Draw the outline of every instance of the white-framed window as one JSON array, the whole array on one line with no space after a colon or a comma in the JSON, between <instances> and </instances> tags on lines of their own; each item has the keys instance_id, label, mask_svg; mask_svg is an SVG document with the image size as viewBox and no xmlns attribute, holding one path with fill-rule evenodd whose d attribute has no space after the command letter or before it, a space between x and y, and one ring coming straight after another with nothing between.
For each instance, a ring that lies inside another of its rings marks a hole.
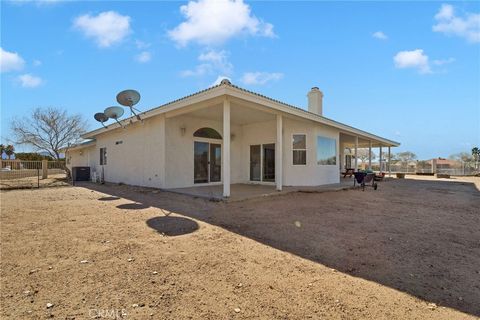
<instances>
[{"instance_id":1,"label":"white-framed window","mask_svg":"<svg viewBox=\"0 0 480 320\"><path fill-rule=\"evenodd\" d=\"M104 148L100 148L100 165L106 165L107 163L107 151L106 147L102 147Z\"/></svg>"},{"instance_id":2,"label":"white-framed window","mask_svg":"<svg viewBox=\"0 0 480 320\"><path fill-rule=\"evenodd\" d=\"M337 152L336 151L336 143L337 145L336 139L331 138L322 136L317 136L317 165L336 165Z\"/></svg>"},{"instance_id":3,"label":"white-framed window","mask_svg":"<svg viewBox=\"0 0 480 320\"><path fill-rule=\"evenodd\" d=\"M293 165L306 165L306 156L307 152L306 147L306 134L293 134L292 137L292 153Z\"/></svg>"}]
</instances>

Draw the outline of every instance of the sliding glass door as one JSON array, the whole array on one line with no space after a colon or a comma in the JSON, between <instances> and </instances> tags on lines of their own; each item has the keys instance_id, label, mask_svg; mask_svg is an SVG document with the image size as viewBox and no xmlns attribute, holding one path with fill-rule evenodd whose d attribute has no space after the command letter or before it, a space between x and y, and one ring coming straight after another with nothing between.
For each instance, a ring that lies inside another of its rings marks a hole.
<instances>
[{"instance_id":1,"label":"sliding glass door","mask_svg":"<svg viewBox=\"0 0 480 320\"><path fill-rule=\"evenodd\" d=\"M275 182L275 144L264 144L263 147L263 181Z\"/></svg>"},{"instance_id":2,"label":"sliding glass door","mask_svg":"<svg viewBox=\"0 0 480 320\"><path fill-rule=\"evenodd\" d=\"M210 159L210 182L217 182L221 181L221 145L219 144L210 144L210 155L209 153Z\"/></svg>"},{"instance_id":3,"label":"sliding glass door","mask_svg":"<svg viewBox=\"0 0 480 320\"><path fill-rule=\"evenodd\" d=\"M275 144L265 144L261 145L250 145L250 181L262 181L275 182Z\"/></svg>"},{"instance_id":4,"label":"sliding glass door","mask_svg":"<svg viewBox=\"0 0 480 320\"><path fill-rule=\"evenodd\" d=\"M250 148L250 180L253 181L261 181L261 145L251 145Z\"/></svg>"},{"instance_id":5,"label":"sliding glass door","mask_svg":"<svg viewBox=\"0 0 480 320\"><path fill-rule=\"evenodd\" d=\"M206 142L194 141L194 183L200 183L217 182L221 181L221 145Z\"/></svg>"},{"instance_id":6,"label":"sliding glass door","mask_svg":"<svg viewBox=\"0 0 480 320\"><path fill-rule=\"evenodd\" d=\"M194 183L208 183L208 171L209 143L203 142L199 142L195 141L194 144Z\"/></svg>"}]
</instances>

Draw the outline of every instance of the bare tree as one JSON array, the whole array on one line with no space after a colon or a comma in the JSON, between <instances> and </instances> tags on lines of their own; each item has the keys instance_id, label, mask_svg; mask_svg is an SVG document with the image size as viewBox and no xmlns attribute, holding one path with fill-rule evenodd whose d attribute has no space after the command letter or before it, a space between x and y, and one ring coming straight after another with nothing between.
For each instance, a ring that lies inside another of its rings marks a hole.
<instances>
[{"instance_id":1,"label":"bare tree","mask_svg":"<svg viewBox=\"0 0 480 320\"><path fill-rule=\"evenodd\" d=\"M449 159L457 161L461 161L466 162L472 161L473 157L469 153L465 152L461 152L459 153L450 155L449 158Z\"/></svg>"},{"instance_id":2,"label":"bare tree","mask_svg":"<svg viewBox=\"0 0 480 320\"><path fill-rule=\"evenodd\" d=\"M14 134L18 144L24 144L33 146L38 151L46 151L51 156L56 159L60 159L60 150L68 150L69 147L79 142L81 134L85 133L86 122L81 115L69 115L66 110L55 108L45 108L47 109L36 108L29 117L24 117L20 119L15 119L12 124L11 128Z\"/></svg>"},{"instance_id":3,"label":"bare tree","mask_svg":"<svg viewBox=\"0 0 480 320\"><path fill-rule=\"evenodd\" d=\"M415 153L408 151L404 151L406 152L401 152L396 154L396 158L397 157L399 161L403 162L408 163L417 159L417 157Z\"/></svg>"},{"instance_id":4,"label":"bare tree","mask_svg":"<svg viewBox=\"0 0 480 320\"><path fill-rule=\"evenodd\" d=\"M404 151L406 152L401 152L396 154L396 158L406 169L408 173L408 169L409 165L411 167L413 166L412 162L417 159L417 157L415 153L408 151Z\"/></svg>"},{"instance_id":5,"label":"bare tree","mask_svg":"<svg viewBox=\"0 0 480 320\"><path fill-rule=\"evenodd\" d=\"M357 151L357 158L361 160L362 164L366 163L369 158L369 149L363 148L359 148ZM376 159L376 154L373 151L371 152L372 160L375 159Z\"/></svg>"}]
</instances>

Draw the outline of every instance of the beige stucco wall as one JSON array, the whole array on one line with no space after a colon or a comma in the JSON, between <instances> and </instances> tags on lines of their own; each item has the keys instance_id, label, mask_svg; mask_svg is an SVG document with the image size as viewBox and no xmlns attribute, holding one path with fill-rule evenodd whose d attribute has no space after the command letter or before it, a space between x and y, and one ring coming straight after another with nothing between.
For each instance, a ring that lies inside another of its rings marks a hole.
<instances>
[{"instance_id":1,"label":"beige stucco wall","mask_svg":"<svg viewBox=\"0 0 480 320\"><path fill-rule=\"evenodd\" d=\"M217 121L186 116L176 116L178 117L168 118L166 122L167 151L166 154L167 161L166 172L166 188L173 188L193 186L194 168L193 158L194 150L194 141L202 141L222 144L221 140L197 138L193 136L194 132L199 129L205 127L213 128L223 136L223 125L221 121ZM238 155L242 154L242 131L240 126L231 125L231 132L233 138L231 142L231 183L237 183L244 182L242 171L241 159ZM185 128L185 134L181 135L181 128Z\"/></svg>"},{"instance_id":2,"label":"beige stucco wall","mask_svg":"<svg viewBox=\"0 0 480 320\"><path fill-rule=\"evenodd\" d=\"M283 166L284 186L312 186L339 182L339 162L338 151L339 131L325 126L321 126L309 121L301 121L285 118L283 122ZM223 122L184 116L167 119L166 136L167 136L166 187L171 188L193 186L193 149L194 141L210 141L206 139L193 138L193 133L198 129L204 127L210 127L216 130L223 136ZM233 137L231 144L231 183L249 183L250 145L276 143L276 120L240 125L232 125L231 129ZM317 139L318 135L337 139L337 165L318 165L316 157ZM293 165L292 134L303 133L307 135L307 165ZM180 128L185 128L185 133L182 137ZM216 139L209 142L218 143Z\"/></svg>"},{"instance_id":3,"label":"beige stucco wall","mask_svg":"<svg viewBox=\"0 0 480 320\"><path fill-rule=\"evenodd\" d=\"M89 166L100 175L102 169L99 163L99 148L107 147L107 165L103 167L105 180L109 182L164 188L193 187L194 166L193 162L194 140L207 141L209 140L193 137L193 133L199 128L210 127L216 130L223 136L223 126L221 121L192 117L187 114L170 118L160 115L128 126L124 129L117 129L99 136L94 147L84 148L81 156L79 151L71 151L71 166ZM283 116L283 185L288 186L312 186L339 182L339 134L338 130L306 120L297 120ZM250 145L276 143L276 120L241 125L231 125L231 183L249 183ZM337 142L337 165L326 166L317 164L316 153L318 135L334 138ZM307 165L294 166L292 157L292 134L307 134ZM216 144L222 141L210 140ZM181 128L186 128L183 135ZM115 143L122 140L121 144Z\"/></svg>"},{"instance_id":4,"label":"beige stucco wall","mask_svg":"<svg viewBox=\"0 0 480 320\"><path fill-rule=\"evenodd\" d=\"M95 154L96 156L95 150L95 146L89 146L91 147L86 147L79 150L69 150L66 155L67 160L67 166L70 170L72 167L83 166L87 166L91 167L95 166L95 159L96 161Z\"/></svg>"},{"instance_id":5,"label":"beige stucco wall","mask_svg":"<svg viewBox=\"0 0 480 320\"><path fill-rule=\"evenodd\" d=\"M284 177L284 185L289 186L312 186L325 184L338 183L340 178L339 175L339 158L338 154L339 150L339 131L335 129L324 126L308 121L299 121L287 118L284 121L283 142L284 141L283 151ZM317 165L317 136L322 136L336 139L337 145L336 149L337 153L336 165ZM307 158L306 165L293 165L293 157L292 144L293 134L306 134L307 144Z\"/></svg>"},{"instance_id":6,"label":"beige stucco wall","mask_svg":"<svg viewBox=\"0 0 480 320\"><path fill-rule=\"evenodd\" d=\"M163 149L164 145L164 116L159 116L147 120L143 123L137 122L132 125L128 125L125 129L117 129L97 137L96 146L96 152L99 159L99 148L107 147L107 165L103 166L105 181L111 182L154 187L160 188L164 187L164 153ZM100 175L102 169L98 162L94 169Z\"/></svg>"},{"instance_id":7,"label":"beige stucco wall","mask_svg":"<svg viewBox=\"0 0 480 320\"><path fill-rule=\"evenodd\" d=\"M288 186L312 186L339 182L338 149L339 131L307 121L299 121L284 117L283 124L283 185ZM250 145L259 144L267 144L276 142L276 120L251 124L242 126L243 131L242 164L242 180L247 183L249 179ZM336 139L337 143L337 165L318 165L316 157L317 147L317 136L319 135ZM292 144L293 134L306 134L307 141L307 165L293 165L293 157Z\"/></svg>"}]
</instances>

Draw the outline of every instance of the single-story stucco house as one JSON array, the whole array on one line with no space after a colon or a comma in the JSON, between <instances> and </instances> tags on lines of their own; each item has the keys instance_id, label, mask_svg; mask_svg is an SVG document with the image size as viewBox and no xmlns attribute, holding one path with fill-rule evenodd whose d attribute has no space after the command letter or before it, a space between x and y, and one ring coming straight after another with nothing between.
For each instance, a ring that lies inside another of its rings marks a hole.
<instances>
[{"instance_id":1,"label":"single-story stucco house","mask_svg":"<svg viewBox=\"0 0 480 320\"><path fill-rule=\"evenodd\" d=\"M399 143L335 121L322 116L322 105L323 93L315 86L308 94L308 111L239 87L224 79L220 84L149 110L140 114L142 120L132 117L120 121L124 128L116 123L85 133L82 138L91 140L69 149L66 158L69 167L88 166L93 176L102 176L106 182L110 182L167 189L218 184L223 185L223 197L230 197L230 184L270 184L280 190L285 186L314 186L339 183L341 171L347 168L357 168L357 148L387 147L390 156L390 147L397 147Z\"/></svg>"}]
</instances>

